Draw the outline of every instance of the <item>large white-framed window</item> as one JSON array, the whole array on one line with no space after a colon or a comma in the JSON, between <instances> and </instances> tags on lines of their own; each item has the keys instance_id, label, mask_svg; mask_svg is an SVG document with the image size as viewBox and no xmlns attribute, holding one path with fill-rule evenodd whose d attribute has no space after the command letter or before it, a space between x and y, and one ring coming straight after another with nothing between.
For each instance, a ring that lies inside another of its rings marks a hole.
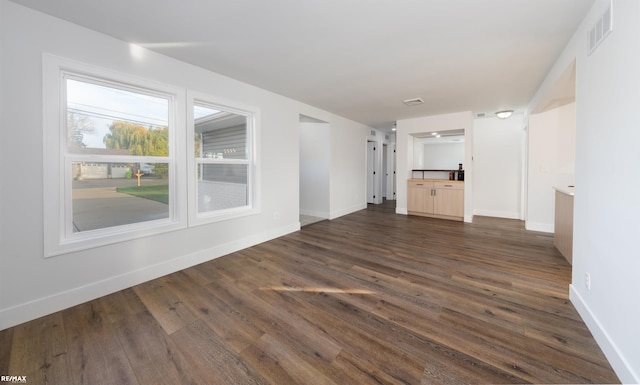
<instances>
[{"instance_id":1,"label":"large white-framed window","mask_svg":"<svg viewBox=\"0 0 640 385\"><path fill-rule=\"evenodd\" d=\"M259 129L259 109L151 80L44 53L43 60L44 253L47 257L199 225L260 213Z\"/></svg>"},{"instance_id":2,"label":"large white-framed window","mask_svg":"<svg viewBox=\"0 0 640 385\"><path fill-rule=\"evenodd\" d=\"M260 211L259 202L259 166L257 162L257 143L259 112L256 108L223 101L215 97L190 91L187 94L188 106L187 143L189 158L188 169L190 193L189 206L189 223L194 225L214 222L257 213Z\"/></svg>"},{"instance_id":3,"label":"large white-framed window","mask_svg":"<svg viewBox=\"0 0 640 385\"><path fill-rule=\"evenodd\" d=\"M156 82L45 54L43 58L44 202L45 257L178 229L186 227L186 177L178 171L185 158L185 116L186 106L184 90Z\"/></svg>"}]
</instances>

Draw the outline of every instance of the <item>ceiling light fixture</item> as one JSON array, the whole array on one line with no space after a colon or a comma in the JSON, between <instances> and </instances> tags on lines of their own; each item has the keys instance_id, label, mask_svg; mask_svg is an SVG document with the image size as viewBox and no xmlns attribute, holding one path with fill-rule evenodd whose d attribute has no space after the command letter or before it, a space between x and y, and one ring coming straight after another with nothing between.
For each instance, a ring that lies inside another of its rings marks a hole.
<instances>
[{"instance_id":1,"label":"ceiling light fixture","mask_svg":"<svg viewBox=\"0 0 640 385\"><path fill-rule=\"evenodd\" d=\"M495 113L496 116L501 119L506 119L510 117L513 113L515 111L511 110L503 110Z\"/></svg>"},{"instance_id":2,"label":"ceiling light fixture","mask_svg":"<svg viewBox=\"0 0 640 385\"><path fill-rule=\"evenodd\" d=\"M403 103L408 106L414 106L423 104L425 102L420 97L416 97L418 98L415 98L403 100Z\"/></svg>"}]
</instances>

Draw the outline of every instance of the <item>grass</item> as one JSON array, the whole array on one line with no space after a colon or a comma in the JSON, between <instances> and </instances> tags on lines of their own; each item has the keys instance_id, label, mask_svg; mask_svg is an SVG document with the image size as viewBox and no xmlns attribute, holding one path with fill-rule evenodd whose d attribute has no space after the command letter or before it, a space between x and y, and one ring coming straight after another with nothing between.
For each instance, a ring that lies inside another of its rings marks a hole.
<instances>
[{"instance_id":1,"label":"grass","mask_svg":"<svg viewBox=\"0 0 640 385\"><path fill-rule=\"evenodd\" d=\"M161 185L151 185L135 186L117 187L116 190L117 192L124 193L130 195L163 203L168 204L168 184L163 184Z\"/></svg>"}]
</instances>

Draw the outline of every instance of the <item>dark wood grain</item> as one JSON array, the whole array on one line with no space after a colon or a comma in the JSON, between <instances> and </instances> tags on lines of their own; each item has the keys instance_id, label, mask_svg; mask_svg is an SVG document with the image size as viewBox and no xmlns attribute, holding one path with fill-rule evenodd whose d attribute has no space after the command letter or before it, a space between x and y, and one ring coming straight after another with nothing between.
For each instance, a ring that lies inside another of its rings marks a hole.
<instances>
[{"instance_id":1,"label":"dark wood grain","mask_svg":"<svg viewBox=\"0 0 640 385\"><path fill-rule=\"evenodd\" d=\"M0 367L2 374L27 375L30 383L87 384L417 384L618 383L618 379L567 297L572 268L554 247L552 234L525 231L521 221L476 217L473 224L395 214L392 201L336 219L310 224L300 231L137 286L0 332Z\"/></svg>"}]
</instances>

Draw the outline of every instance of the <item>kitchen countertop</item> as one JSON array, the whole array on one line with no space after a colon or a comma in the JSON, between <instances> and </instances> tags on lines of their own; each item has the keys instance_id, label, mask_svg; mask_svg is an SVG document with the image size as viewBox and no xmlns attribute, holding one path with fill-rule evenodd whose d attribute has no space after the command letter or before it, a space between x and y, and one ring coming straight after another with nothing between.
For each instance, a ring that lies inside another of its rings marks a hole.
<instances>
[{"instance_id":1,"label":"kitchen countertop","mask_svg":"<svg viewBox=\"0 0 640 385\"><path fill-rule=\"evenodd\" d=\"M563 193L567 195L574 196L574 186L554 186L554 189L559 192Z\"/></svg>"},{"instance_id":2,"label":"kitchen countertop","mask_svg":"<svg viewBox=\"0 0 640 385\"><path fill-rule=\"evenodd\" d=\"M428 178L424 179L420 178L412 178L407 180L410 182L428 181L437 182L449 182L464 183L464 181L455 180L443 179L438 179Z\"/></svg>"}]
</instances>

